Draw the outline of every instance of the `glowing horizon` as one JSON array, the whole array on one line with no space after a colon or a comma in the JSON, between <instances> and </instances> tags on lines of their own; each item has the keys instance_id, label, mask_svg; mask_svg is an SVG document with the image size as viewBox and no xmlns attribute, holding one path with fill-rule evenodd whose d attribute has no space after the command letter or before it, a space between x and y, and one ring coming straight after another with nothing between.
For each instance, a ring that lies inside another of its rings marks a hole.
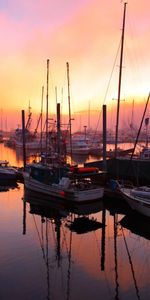
<instances>
[{"instance_id":1,"label":"glowing horizon","mask_svg":"<svg viewBox=\"0 0 150 300\"><path fill-rule=\"evenodd\" d=\"M117 99L118 79L119 54L117 55L118 48L120 43L123 12L123 1L114 0L112 5L109 0L104 3L97 0L83 0L82 3L78 0L74 3L62 0L52 1L33 0L29 2L14 0L10 0L6 3L1 0L0 7L0 33L2 42L1 51L1 70L0 107L7 120L8 126L11 127L14 122L11 115L15 113L16 125L19 123L18 117L22 109L28 111L29 99L33 113L39 114L41 106L41 91L43 84L45 89L44 98L46 93L46 62L49 57L50 61L49 92L49 101L50 113L54 113L56 105L55 87L57 86L58 96L58 101L62 103L62 113L67 115L68 109L66 63L69 62L70 72L71 110L73 115L80 111L88 111L89 102L92 110L100 110L103 104L107 104L109 111L114 110L114 103L112 99ZM133 98L140 105L139 99L143 100L148 97L149 89L150 62L149 55L149 30L150 26L149 13L150 4L148 0L144 0L141 4L134 0L129 0L127 5L126 16L125 39L121 95L122 99L126 99L131 101L131 106Z\"/></svg>"}]
</instances>

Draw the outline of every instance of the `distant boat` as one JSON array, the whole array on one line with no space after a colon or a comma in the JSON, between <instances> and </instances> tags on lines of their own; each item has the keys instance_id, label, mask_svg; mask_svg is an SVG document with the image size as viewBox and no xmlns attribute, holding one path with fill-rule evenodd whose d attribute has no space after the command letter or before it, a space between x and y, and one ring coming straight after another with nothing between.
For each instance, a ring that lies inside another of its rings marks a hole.
<instances>
[{"instance_id":1,"label":"distant boat","mask_svg":"<svg viewBox=\"0 0 150 300\"><path fill-rule=\"evenodd\" d=\"M128 149L122 149L118 147L117 150L118 156L121 157L127 157L127 155L131 154L133 150L133 147ZM106 152L106 156L109 158L114 158L115 156L115 149L111 149Z\"/></svg>"},{"instance_id":2,"label":"distant boat","mask_svg":"<svg viewBox=\"0 0 150 300\"><path fill-rule=\"evenodd\" d=\"M26 150L40 150L41 148L41 146L40 139L35 138L37 139L32 138L34 139L30 141L27 141L25 144ZM22 149L23 147L23 142L21 141L16 141L15 145L16 149Z\"/></svg>"},{"instance_id":3,"label":"distant boat","mask_svg":"<svg viewBox=\"0 0 150 300\"><path fill-rule=\"evenodd\" d=\"M16 180L18 176L18 172L16 168L9 166L9 162L6 160L0 160L0 180Z\"/></svg>"},{"instance_id":4,"label":"distant boat","mask_svg":"<svg viewBox=\"0 0 150 300\"><path fill-rule=\"evenodd\" d=\"M103 152L103 147L101 143L97 142L92 142L90 146L89 144L90 150L90 154L93 155L97 155L101 156Z\"/></svg>"},{"instance_id":5,"label":"distant boat","mask_svg":"<svg viewBox=\"0 0 150 300\"><path fill-rule=\"evenodd\" d=\"M24 131L25 143L26 150L37 150L41 149L41 140L39 136L38 138L37 131L39 123L39 119L37 127L33 133L30 128L31 127L32 117L31 119L32 114L30 110L31 108L29 104L29 112L27 120ZM11 133L10 137L5 143L6 146L12 147L16 149L16 150L24 148L23 147L23 129L18 127Z\"/></svg>"},{"instance_id":6,"label":"distant boat","mask_svg":"<svg viewBox=\"0 0 150 300\"><path fill-rule=\"evenodd\" d=\"M90 152L90 148L88 144L83 135L73 135L72 138L72 154L81 155L88 155ZM66 146L67 153L71 153L70 145L68 143Z\"/></svg>"}]
</instances>

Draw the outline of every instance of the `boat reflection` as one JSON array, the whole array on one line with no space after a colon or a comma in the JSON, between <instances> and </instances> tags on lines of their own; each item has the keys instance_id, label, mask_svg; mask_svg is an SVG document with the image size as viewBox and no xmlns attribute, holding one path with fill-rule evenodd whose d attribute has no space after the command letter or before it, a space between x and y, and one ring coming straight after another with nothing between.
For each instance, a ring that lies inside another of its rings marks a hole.
<instances>
[{"instance_id":1,"label":"boat reflection","mask_svg":"<svg viewBox=\"0 0 150 300\"><path fill-rule=\"evenodd\" d=\"M106 196L104 198L104 205L105 209L107 209L109 211L110 215L118 214L122 215L126 215L130 213L132 211L127 202L123 199L117 198L118 197L114 198L113 198Z\"/></svg>"},{"instance_id":2,"label":"boat reflection","mask_svg":"<svg viewBox=\"0 0 150 300\"><path fill-rule=\"evenodd\" d=\"M65 205L64 203L61 199L57 199L53 197L48 197L44 195L41 196L41 195L35 192L28 190L25 189L24 196L24 200L30 204L30 212L31 214L35 214L43 216L47 218L52 218L57 216L62 217L68 217L66 216L70 213L69 212L65 207Z\"/></svg>"},{"instance_id":3,"label":"boat reflection","mask_svg":"<svg viewBox=\"0 0 150 300\"><path fill-rule=\"evenodd\" d=\"M38 206L41 210L45 208L45 211L55 210L57 211L61 211L61 210L65 212L65 216L67 216L67 214L72 213L80 215L87 215L99 212L104 208L104 205L102 199L99 199L92 202L81 203L65 201L66 200L42 194L26 189L25 189L24 193L24 197L25 201L30 203L33 207L34 204Z\"/></svg>"},{"instance_id":4,"label":"boat reflection","mask_svg":"<svg viewBox=\"0 0 150 300\"><path fill-rule=\"evenodd\" d=\"M103 202L102 200L98 200L98 201L90 203L82 204L74 204L69 207L70 212L74 214L73 215L72 221L69 220L67 224L68 228L72 231L78 233L76 234L81 234L96 230L103 227L103 225L101 222L97 221L97 219L93 217L93 213L94 214L103 210L104 207ZM92 217L89 216L92 214Z\"/></svg>"},{"instance_id":5,"label":"boat reflection","mask_svg":"<svg viewBox=\"0 0 150 300\"><path fill-rule=\"evenodd\" d=\"M100 228L102 228L103 225L95 219L91 219L88 217L84 216L82 217L78 217L74 218L74 220L68 224L68 228L72 231L78 233L76 234L81 234L86 233L90 231L94 231Z\"/></svg>"},{"instance_id":6,"label":"boat reflection","mask_svg":"<svg viewBox=\"0 0 150 300\"><path fill-rule=\"evenodd\" d=\"M97 262L96 257L91 258L94 264L94 268L97 268L97 263L99 263L98 276L103 276L102 273L105 272L108 281L112 282L113 275L113 285L111 282L112 291L114 298L118 300L122 298L124 279L132 283L137 299L141 299L141 295L142 291L140 282L138 277L136 261L131 252L130 238L127 233L127 228L133 233L145 238L150 239L150 221L138 215L132 215L130 210L126 210L121 207L115 209L115 203L113 209L101 201L84 205L69 205L64 202L59 202L58 199L51 199L47 200L32 192L28 192L28 194L25 193L24 204L29 205L29 213L32 217L38 237L44 263L46 267L47 299L54 299L51 295L56 293L55 299L60 299L62 291L61 289L60 274L63 269L63 283L65 282L63 289L63 296L65 293L67 299L71 299L71 295L76 292L72 279L75 271L74 266L81 263L81 256L85 256L86 250L88 245L88 255L93 254L93 247L99 251L99 259ZM52 289L53 281L53 274L52 269L57 275L57 285L58 289ZM95 246L92 239L93 236L100 240L99 247ZM82 238L82 242L83 250L80 257L78 250ZM123 262L119 249L120 242L123 250L124 260ZM128 274L127 278L122 277L123 268ZM109 221L111 220L112 224L112 232L109 232L110 228ZM87 237L90 238L90 243L87 245ZM108 256L112 264L108 264ZM110 217L108 213L110 211Z\"/></svg>"},{"instance_id":7,"label":"boat reflection","mask_svg":"<svg viewBox=\"0 0 150 300\"><path fill-rule=\"evenodd\" d=\"M34 221L35 229L37 231L37 235L39 240L39 244L42 252L43 261L46 268L46 299L50 300L51 298L52 289L51 291L52 278L50 278L51 268L54 270L52 271L61 272L61 268L63 263L63 259L67 260L66 259L67 254L64 255L63 251L64 251L62 244L63 240L62 234L64 229L64 221L69 212L64 208L63 203L57 202L52 201L48 201L42 198L38 197L37 193L30 192L26 192L24 195L23 208L24 212L23 221L23 233L26 234L26 204L28 203L30 208L29 212L32 216ZM53 241L50 241L50 236L53 236ZM59 287L57 291L56 289L56 294L59 293ZM65 286L65 292L68 293L68 292ZM67 238L65 243L68 243Z\"/></svg>"},{"instance_id":8,"label":"boat reflection","mask_svg":"<svg viewBox=\"0 0 150 300\"><path fill-rule=\"evenodd\" d=\"M0 192L6 192L10 190L11 189L17 189L15 188L19 189L19 186L17 182L15 181L7 181L6 183L5 179L3 182L1 179L0 186Z\"/></svg>"},{"instance_id":9,"label":"boat reflection","mask_svg":"<svg viewBox=\"0 0 150 300\"><path fill-rule=\"evenodd\" d=\"M133 212L123 217L119 223L120 223L120 225L129 230L133 233L137 235L145 238L149 240L150 240L150 218L143 216L135 212Z\"/></svg>"},{"instance_id":10,"label":"boat reflection","mask_svg":"<svg viewBox=\"0 0 150 300\"><path fill-rule=\"evenodd\" d=\"M90 218L90 214L101 211L103 207L101 201L95 203L80 205L75 204L75 206L67 204L57 199L46 199L42 198L36 193L29 191L25 191L24 195L23 208L24 215L23 220L23 233L26 234L26 204L29 204L29 212L33 217L35 228L37 232L38 237L46 270L47 294L47 300L51 299L51 295L52 291L50 287L51 287L52 283L51 268L58 274L63 271L63 277L66 277L65 284L63 284L63 294L66 293L66 299L70 300L70 295L71 291L70 286L71 277L72 257L72 248L73 238L76 239L74 235L73 236L73 231L82 234L102 228L102 223L95 220L97 219ZM104 265L104 252L105 248L104 245L102 249L103 253L102 261ZM81 223L75 228L75 222L78 222L79 218ZM61 287L59 287L58 290L56 288L55 294L60 293ZM56 299L60 299L61 295L60 294L56 296ZM61 284L57 281L57 287ZM54 241L50 240L53 236Z\"/></svg>"}]
</instances>

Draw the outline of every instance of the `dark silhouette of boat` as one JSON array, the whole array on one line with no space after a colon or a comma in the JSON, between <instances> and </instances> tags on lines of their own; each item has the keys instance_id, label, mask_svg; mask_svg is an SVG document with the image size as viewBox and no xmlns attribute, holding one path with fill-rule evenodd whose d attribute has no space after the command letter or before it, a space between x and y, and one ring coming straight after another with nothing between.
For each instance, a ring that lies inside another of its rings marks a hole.
<instances>
[{"instance_id":1,"label":"dark silhouette of boat","mask_svg":"<svg viewBox=\"0 0 150 300\"><path fill-rule=\"evenodd\" d=\"M102 223L97 221L97 220L92 218L92 219L87 216L83 216L81 217L77 217L74 219L75 220L66 226L72 231L78 233L76 234L81 234L96 230L103 227L103 225Z\"/></svg>"},{"instance_id":2,"label":"dark silhouette of boat","mask_svg":"<svg viewBox=\"0 0 150 300\"><path fill-rule=\"evenodd\" d=\"M123 218L120 222L120 223L123 227L128 229L129 230L133 233L137 235L145 238L149 240L150 240L150 220L149 218L139 214L137 212L133 212L123 217Z\"/></svg>"}]
</instances>

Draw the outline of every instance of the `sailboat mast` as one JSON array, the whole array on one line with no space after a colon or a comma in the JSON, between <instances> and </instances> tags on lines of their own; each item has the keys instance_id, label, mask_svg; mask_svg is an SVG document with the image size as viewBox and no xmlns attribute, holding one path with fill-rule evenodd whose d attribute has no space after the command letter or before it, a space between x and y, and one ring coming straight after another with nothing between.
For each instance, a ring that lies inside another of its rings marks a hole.
<instances>
[{"instance_id":1,"label":"sailboat mast","mask_svg":"<svg viewBox=\"0 0 150 300\"><path fill-rule=\"evenodd\" d=\"M57 148L58 158L60 158L60 103L57 103Z\"/></svg>"},{"instance_id":2,"label":"sailboat mast","mask_svg":"<svg viewBox=\"0 0 150 300\"><path fill-rule=\"evenodd\" d=\"M119 119L120 102L121 87L122 71L123 56L124 40L125 24L126 8L127 3L125 1L124 6L123 23L122 32L121 41L121 45L120 60L119 77L118 92L117 109L116 127L115 144L115 159L117 156L117 152L118 136Z\"/></svg>"},{"instance_id":3,"label":"sailboat mast","mask_svg":"<svg viewBox=\"0 0 150 300\"><path fill-rule=\"evenodd\" d=\"M71 160L72 158L72 137L71 122L71 112L70 97L70 86L69 71L69 64L68 62L66 63L67 69L67 74L68 88L68 99L69 113L69 131L70 145L70 150Z\"/></svg>"},{"instance_id":4,"label":"sailboat mast","mask_svg":"<svg viewBox=\"0 0 150 300\"><path fill-rule=\"evenodd\" d=\"M57 111L57 86L55 86L55 95L56 107L56 113Z\"/></svg>"},{"instance_id":5,"label":"sailboat mast","mask_svg":"<svg viewBox=\"0 0 150 300\"><path fill-rule=\"evenodd\" d=\"M41 149L41 155L42 153L43 147L42 143L43 137L43 104L44 90L44 86L42 86L42 90L41 105L41 127L40 132L41 130L40 134L41 133L40 139Z\"/></svg>"},{"instance_id":6,"label":"sailboat mast","mask_svg":"<svg viewBox=\"0 0 150 300\"><path fill-rule=\"evenodd\" d=\"M47 160L48 146L48 97L49 83L49 59L47 59L47 86L46 101L46 162Z\"/></svg>"},{"instance_id":7,"label":"sailboat mast","mask_svg":"<svg viewBox=\"0 0 150 300\"><path fill-rule=\"evenodd\" d=\"M89 100L88 113L88 129L90 132L90 102Z\"/></svg>"}]
</instances>

